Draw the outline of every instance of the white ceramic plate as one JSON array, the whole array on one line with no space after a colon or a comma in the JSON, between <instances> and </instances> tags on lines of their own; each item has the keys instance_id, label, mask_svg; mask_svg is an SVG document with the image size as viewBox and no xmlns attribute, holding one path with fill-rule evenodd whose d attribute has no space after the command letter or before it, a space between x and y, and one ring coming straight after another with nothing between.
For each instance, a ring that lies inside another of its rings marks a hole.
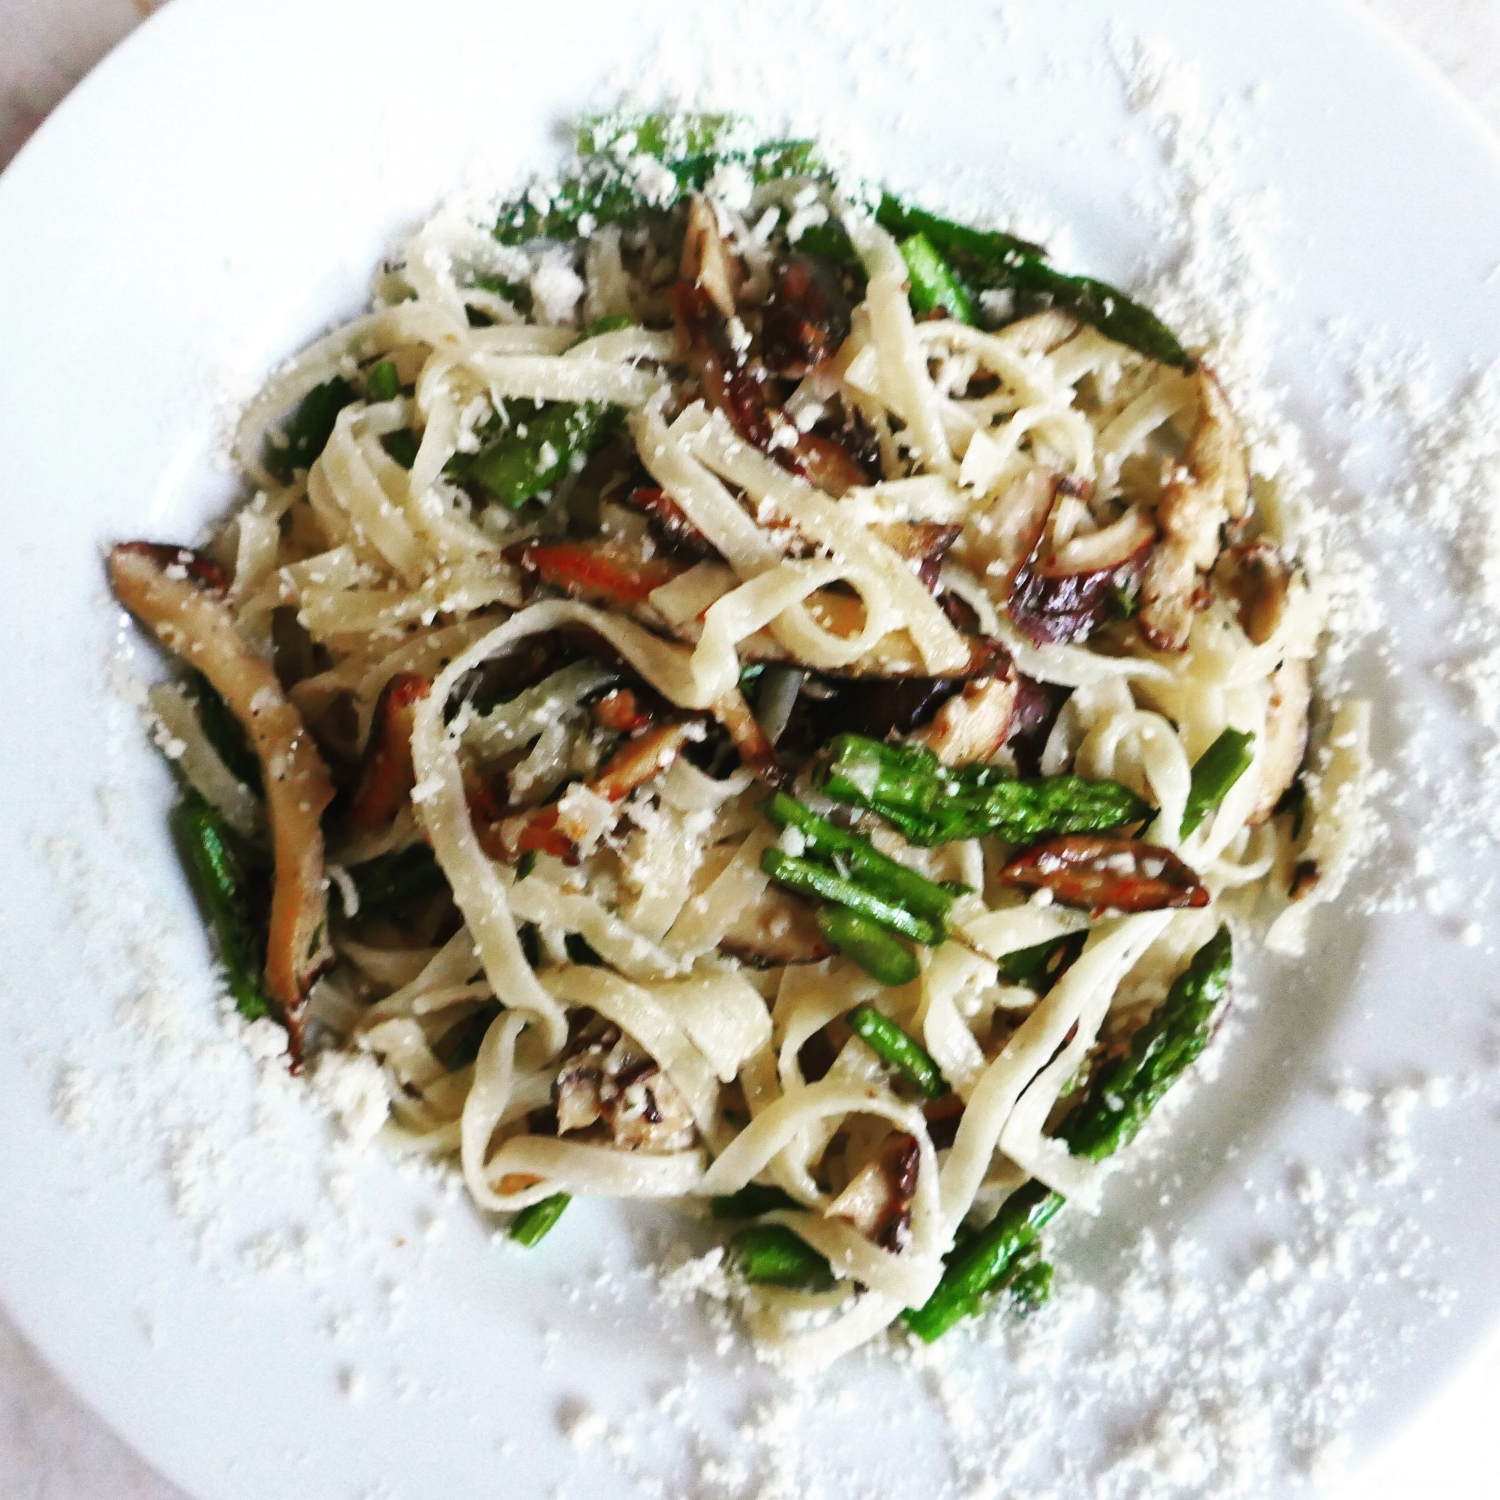
<instances>
[{"instance_id":1,"label":"white ceramic plate","mask_svg":"<svg viewBox=\"0 0 1500 1500\"><path fill-rule=\"evenodd\" d=\"M328 320L357 310L376 260L463 178L504 186L555 152L561 120L628 87L698 90L719 106L825 117L903 188L929 181L1067 226L1070 264L1127 282L1176 251L1145 203L1193 189L1193 167L1150 130L1179 95L1137 86L1132 116L1110 55L1141 31L1201 64L1204 107L1229 99L1239 122L1201 188L1222 207L1222 173L1271 196L1274 223L1256 251L1279 284L1274 365L1329 494L1344 488L1341 337L1380 325L1430 348L1441 379L1500 348L1500 168L1488 137L1419 69L1342 5L1316 0L1227 8L1180 0L1085 0L1045 7L897 6L866 30L863 7L606 5L174 0L61 108L0 182L0 435L10 542L0 563L0 619L12 647L0 750L11 797L1 833L0 1297L47 1357L144 1455L203 1500L269 1496L631 1494L630 1473L679 1494L810 1493L817 1473L829 1494L1008 1493L1024 1469L1021 1438L1066 1493L1213 1494L1241 1473L1278 1490L1300 1464L1368 1454L1453 1372L1500 1312L1500 1197L1471 1175L1500 1145L1483 1057L1491 959L1454 936L1473 914L1324 915L1305 963L1262 973L1260 1005L1146 1167L1111 1188L1105 1218L1063 1238L1063 1261L1105 1298L1057 1337L1084 1338L1090 1315L1160 1330L1161 1367L1051 1369L986 1345L962 1346L945 1376L858 1357L819 1389L811 1414L746 1414L773 1386L693 1312L665 1310L636 1266L654 1257L657 1217L582 1206L530 1257L497 1245L461 1201L378 1160L331 1155L321 1125L214 1032L204 943L162 827L168 781L118 694L117 616L104 597L100 548L117 537L190 538L234 493L216 461L227 406ZM1424 601L1390 666L1369 673L1387 749L1404 712L1467 733L1419 669L1445 649L1443 584L1403 578L1386 587L1388 606ZM1122 1304L1122 1267L1153 1262L1139 1235L1202 1250ZM1398 1137L1399 1085L1446 1079L1454 1102ZM1386 1123L1335 1106L1338 1079L1387 1095ZM1402 458L1376 455L1371 504ZM1494 876L1494 855L1479 855L1468 880Z\"/></svg>"}]
</instances>

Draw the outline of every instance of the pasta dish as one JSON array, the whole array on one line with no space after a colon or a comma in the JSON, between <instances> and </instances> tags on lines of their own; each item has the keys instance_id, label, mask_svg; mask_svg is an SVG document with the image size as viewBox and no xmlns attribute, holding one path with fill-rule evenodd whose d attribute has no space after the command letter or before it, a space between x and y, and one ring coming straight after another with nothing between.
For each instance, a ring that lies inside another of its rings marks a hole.
<instances>
[{"instance_id":1,"label":"pasta dish","mask_svg":"<svg viewBox=\"0 0 1500 1500\"><path fill-rule=\"evenodd\" d=\"M200 549L126 541L108 559L114 593L181 668L149 694L155 732L182 784L174 825L238 1011L285 1027L294 1067L358 1053L384 1069L391 1148L456 1160L475 1203L534 1246L576 1195L683 1200L721 1221L753 1331L789 1369L816 1368L894 1325L928 1341L987 1306L1034 1307L1051 1286L1042 1232L1065 1202L1096 1212L1109 1162L1212 1037L1232 975L1231 937L1287 925L1333 891L1356 811L1367 711L1346 701L1308 745L1322 608L1206 351L1189 351L1147 310L1099 280L1060 273L1036 244L950 221L836 175L806 141L761 141L733 119L651 116L586 123L570 168L484 219L446 207L375 277L372 310L329 332L276 373L242 415L234 450L251 495Z\"/></svg>"}]
</instances>

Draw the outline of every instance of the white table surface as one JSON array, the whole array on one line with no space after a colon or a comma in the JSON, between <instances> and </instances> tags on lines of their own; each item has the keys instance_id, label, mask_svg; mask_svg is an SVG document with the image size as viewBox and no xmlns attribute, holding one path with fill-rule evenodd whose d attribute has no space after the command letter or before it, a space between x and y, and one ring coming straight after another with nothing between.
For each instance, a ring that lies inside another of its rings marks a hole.
<instances>
[{"instance_id":1,"label":"white table surface","mask_svg":"<svg viewBox=\"0 0 1500 1500\"><path fill-rule=\"evenodd\" d=\"M106 1427L43 1364L0 1309L0 1496L5 1500L188 1500L180 1491L160 1478ZM0 0L0 168L6 165L48 113L103 55L150 13L159 0ZM1500 129L1500 0L1363 0L1368 9L1390 24L1443 71L1495 129ZM1381 1492L1431 1493L1433 1455L1452 1450L1447 1436L1492 1430L1495 1408L1500 1402L1500 1353L1499 1349L1473 1371L1459 1395L1402 1440L1381 1467ZM1452 1475L1445 1492L1454 1500L1496 1494L1493 1472Z\"/></svg>"}]
</instances>

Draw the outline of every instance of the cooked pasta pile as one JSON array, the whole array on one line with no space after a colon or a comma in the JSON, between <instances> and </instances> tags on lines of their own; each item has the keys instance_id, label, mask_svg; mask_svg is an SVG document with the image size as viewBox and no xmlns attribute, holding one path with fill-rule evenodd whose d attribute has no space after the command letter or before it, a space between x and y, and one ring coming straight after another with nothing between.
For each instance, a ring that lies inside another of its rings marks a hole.
<instances>
[{"instance_id":1,"label":"cooked pasta pile","mask_svg":"<svg viewBox=\"0 0 1500 1500\"><path fill-rule=\"evenodd\" d=\"M1304 771L1320 610L1212 369L1120 293L1052 270L1036 248L871 197L850 200L802 143L742 144L725 121L645 122L588 131L574 175L503 210L494 226L442 211L376 281L374 308L313 344L273 377L244 415L234 450L254 492L202 552L127 542L110 559L116 594L191 671L151 691L158 734L186 784L178 821L240 1010L281 1020L299 1059L333 1047L371 1054L389 1078L391 1145L457 1159L474 1200L533 1243L574 1194L709 1201L730 1221L754 1330L789 1368L818 1367L911 1314L922 1337L1008 1290L1017 1303L1046 1292L1036 1233L1063 1199L1097 1210L1105 1161L1209 1036L1229 958L1225 919L1286 922L1332 888L1356 813L1365 710L1345 704L1315 773Z\"/></svg>"}]
</instances>

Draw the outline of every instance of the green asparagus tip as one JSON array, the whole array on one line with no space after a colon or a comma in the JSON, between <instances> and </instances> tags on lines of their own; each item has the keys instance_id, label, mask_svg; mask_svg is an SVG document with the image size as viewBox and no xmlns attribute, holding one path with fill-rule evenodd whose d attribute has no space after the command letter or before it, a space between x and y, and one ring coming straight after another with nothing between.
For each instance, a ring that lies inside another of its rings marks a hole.
<instances>
[{"instance_id":1,"label":"green asparagus tip","mask_svg":"<svg viewBox=\"0 0 1500 1500\"><path fill-rule=\"evenodd\" d=\"M877 923L845 907L824 905L816 914L819 930L830 944L882 985L896 987L909 983L919 975L920 967L914 954Z\"/></svg>"},{"instance_id":2,"label":"green asparagus tip","mask_svg":"<svg viewBox=\"0 0 1500 1500\"><path fill-rule=\"evenodd\" d=\"M1050 940L1002 955L997 964L1001 976L1009 983L1028 987L1040 994L1046 994L1080 953L1087 939L1087 931L1080 931L1055 940Z\"/></svg>"},{"instance_id":3,"label":"green asparagus tip","mask_svg":"<svg viewBox=\"0 0 1500 1500\"><path fill-rule=\"evenodd\" d=\"M741 1220L757 1218L774 1211L799 1207L798 1203L780 1188L751 1183L733 1194L714 1197L711 1201L713 1218L723 1220Z\"/></svg>"},{"instance_id":4,"label":"green asparagus tip","mask_svg":"<svg viewBox=\"0 0 1500 1500\"><path fill-rule=\"evenodd\" d=\"M368 400L372 402L383 402L393 400L401 394L401 385L396 365L393 360L383 359L370 369L366 377L366 388Z\"/></svg>"},{"instance_id":5,"label":"green asparagus tip","mask_svg":"<svg viewBox=\"0 0 1500 1500\"><path fill-rule=\"evenodd\" d=\"M1223 926L1197 953L1186 971L1176 981L1155 1013L1133 1036L1129 1054L1104 1065L1093 1079L1086 1097L1066 1118L1056 1133L1073 1154L1099 1161L1130 1142L1164 1094L1202 1052L1212 1033L1215 1012L1227 989L1232 969L1232 944L1228 926Z\"/></svg>"},{"instance_id":6,"label":"green asparagus tip","mask_svg":"<svg viewBox=\"0 0 1500 1500\"><path fill-rule=\"evenodd\" d=\"M878 896L945 930L955 895L968 891L966 887L951 888L934 882L876 849L869 838L837 826L786 793L777 791L761 808L766 817L780 828L794 830L803 845L800 852L828 863Z\"/></svg>"},{"instance_id":7,"label":"green asparagus tip","mask_svg":"<svg viewBox=\"0 0 1500 1500\"><path fill-rule=\"evenodd\" d=\"M860 1038L889 1066L896 1070L928 1098L940 1098L948 1092L948 1087L936 1062L924 1048L899 1026L869 1004L861 1004L848 1013L845 1020L851 1031Z\"/></svg>"},{"instance_id":8,"label":"green asparagus tip","mask_svg":"<svg viewBox=\"0 0 1500 1500\"><path fill-rule=\"evenodd\" d=\"M267 467L280 482L287 483L295 471L310 469L325 448L334 428L339 413L358 398L354 387L339 375L315 388L304 397L283 429L283 446L269 445L266 456Z\"/></svg>"},{"instance_id":9,"label":"green asparagus tip","mask_svg":"<svg viewBox=\"0 0 1500 1500\"><path fill-rule=\"evenodd\" d=\"M1034 1180L1008 1198L991 1224L974 1234L949 1262L936 1289L921 1309L908 1309L903 1317L909 1329L925 1342L933 1342L961 1320L979 1311L986 1296L1006 1279L1040 1236L1041 1231L1063 1206L1063 1197Z\"/></svg>"},{"instance_id":10,"label":"green asparagus tip","mask_svg":"<svg viewBox=\"0 0 1500 1500\"><path fill-rule=\"evenodd\" d=\"M1093 832L1141 821L1150 810L1143 800L1118 782L1089 780L1073 775L1018 779L991 765L946 768L926 748L883 744L857 735L841 735L831 743L832 754L823 789L831 798L874 811L902 831L910 841L926 846L993 834L1011 843L1026 847L1054 834Z\"/></svg>"},{"instance_id":11,"label":"green asparagus tip","mask_svg":"<svg viewBox=\"0 0 1500 1500\"><path fill-rule=\"evenodd\" d=\"M519 1211L512 1221L509 1230L509 1237L526 1248L532 1248L544 1238L556 1224L571 1201L570 1194L559 1193L541 1200Z\"/></svg>"},{"instance_id":12,"label":"green asparagus tip","mask_svg":"<svg viewBox=\"0 0 1500 1500\"><path fill-rule=\"evenodd\" d=\"M1228 927L1222 927L1198 952L1150 1021L1132 1039L1130 1055L1105 1066L1092 1081L1085 1099L1069 1113L1055 1136L1074 1154L1098 1161L1129 1142L1156 1103L1201 1052L1211 1034L1215 1009L1225 993L1232 968L1232 947ZM1007 1199L992 1222L956 1245L937 1288L923 1307L906 1311L904 1321L919 1338L932 1343L959 1321L979 1311L990 1294L1003 1287L1023 1310L1040 1304L1050 1292L1052 1268L1044 1262L1025 1264L1045 1226L1065 1204L1063 1197L1034 1179Z\"/></svg>"},{"instance_id":13,"label":"green asparagus tip","mask_svg":"<svg viewBox=\"0 0 1500 1500\"><path fill-rule=\"evenodd\" d=\"M934 945L942 939L942 928L934 922L916 915L899 902L887 899L856 880L822 864L790 854L773 845L765 850L761 859L761 869L774 880L788 888L847 908L891 931L928 945Z\"/></svg>"},{"instance_id":14,"label":"green asparagus tip","mask_svg":"<svg viewBox=\"0 0 1500 1500\"><path fill-rule=\"evenodd\" d=\"M803 1290L822 1290L832 1285L833 1277L826 1259L783 1224L759 1224L750 1226L736 1234L730 1244L729 1258L731 1263L748 1282L763 1285L772 1285Z\"/></svg>"},{"instance_id":15,"label":"green asparagus tip","mask_svg":"<svg viewBox=\"0 0 1500 1500\"><path fill-rule=\"evenodd\" d=\"M960 323L972 325L976 322L974 306L968 292L942 256L924 233L919 232L902 241L899 247L908 269L911 305L918 315L941 311Z\"/></svg>"},{"instance_id":16,"label":"green asparagus tip","mask_svg":"<svg viewBox=\"0 0 1500 1500\"><path fill-rule=\"evenodd\" d=\"M215 938L229 993L240 1015L251 1021L272 1015L274 1008L264 989L261 976L266 944L263 922L259 919L241 840L199 794L190 790L172 813L170 821L206 909Z\"/></svg>"},{"instance_id":17,"label":"green asparagus tip","mask_svg":"<svg viewBox=\"0 0 1500 1500\"><path fill-rule=\"evenodd\" d=\"M1014 1308L1024 1316L1036 1311L1048 1301L1051 1295L1054 1277L1054 1265L1044 1260L1040 1260L1016 1273L1005 1287L1005 1291Z\"/></svg>"},{"instance_id":18,"label":"green asparagus tip","mask_svg":"<svg viewBox=\"0 0 1500 1500\"><path fill-rule=\"evenodd\" d=\"M595 452L618 431L623 417L618 407L594 403L576 404L560 402L549 404L524 423L525 433L513 428L489 440L463 467L462 477L484 489L494 500L510 508L520 507L569 473L574 465Z\"/></svg>"},{"instance_id":19,"label":"green asparagus tip","mask_svg":"<svg viewBox=\"0 0 1500 1500\"><path fill-rule=\"evenodd\" d=\"M1226 728L1199 758L1192 768L1190 788L1181 822L1180 837L1185 838L1197 829L1208 814L1215 810L1253 762L1255 737L1253 733Z\"/></svg>"}]
</instances>

